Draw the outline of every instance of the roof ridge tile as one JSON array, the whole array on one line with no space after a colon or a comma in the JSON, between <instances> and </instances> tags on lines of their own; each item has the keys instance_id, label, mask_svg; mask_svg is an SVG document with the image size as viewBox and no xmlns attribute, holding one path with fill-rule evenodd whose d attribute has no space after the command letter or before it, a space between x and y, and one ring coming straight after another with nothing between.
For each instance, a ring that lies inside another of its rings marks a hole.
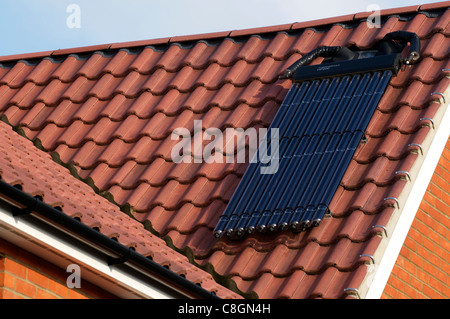
<instances>
[{"instance_id":1,"label":"roof ridge tile","mask_svg":"<svg viewBox=\"0 0 450 319\"><path fill-rule=\"evenodd\" d=\"M252 28L240 30L217 32L208 33L193 35L179 36L156 39L96 45L75 48L61 49L22 54L18 54L0 57L0 61L11 61L23 59L27 59L42 58L46 56L53 56L73 54L89 52L101 50L112 50L124 48L142 47L154 45L165 45L176 42L178 43L196 41L208 39L225 38L232 36L233 34L237 36L257 34L258 33L269 33L285 31L291 31L297 29L304 29L309 27L326 25L349 21L351 22L360 20L360 18L367 18L372 12L362 12L358 13L297 23L293 23L282 25L275 25L270 27ZM384 9L379 13L383 16L393 13L400 14L402 13L421 12L432 10L444 9L448 7L448 1L445 2L391 9Z\"/></svg>"}]
</instances>

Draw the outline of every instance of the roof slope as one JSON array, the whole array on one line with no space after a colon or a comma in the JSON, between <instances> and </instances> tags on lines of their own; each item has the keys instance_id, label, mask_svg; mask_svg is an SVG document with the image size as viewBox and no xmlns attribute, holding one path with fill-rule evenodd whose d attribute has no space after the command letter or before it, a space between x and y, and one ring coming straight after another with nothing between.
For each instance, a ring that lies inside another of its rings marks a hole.
<instances>
[{"instance_id":1,"label":"roof slope","mask_svg":"<svg viewBox=\"0 0 450 319\"><path fill-rule=\"evenodd\" d=\"M0 111L5 121L18 128L23 134L103 195L107 197L190 258L191 262L211 272L217 280L247 296L266 298L345 297L344 288L360 286L367 272L368 255L373 255L381 240L382 229L371 226L386 225L396 209L393 201L384 198L398 197L408 182L398 171L410 171L420 154L415 144L422 144L433 129L430 121L440 112L439 96L430 93L445 91L448 87L450 62L450 11L445 3L383 11L382 28L369 28L364 13L324 20L257 29L56 51L40 54L0 58ZM247 163L173 163L170 152L175 144L170 135L175 128L183 127L193 131L194 120L202 120L204 130L211 127L226 128L268 127L291 84L291 80L278 80L278 74L304 54L322 45L370 47L388 33L398 29L417 33L421 41L421 59L392 79L367 129L368 142L360 145L330 205L334 217L324 219L319 227L299 234L288 232L252 235L241 241L216 240L212 232L247 167Z\"/></svg>"},{"instance_id":2,"label":"roof slope","mask_svg":"<svg viewBox=\"0 0 450 319\"><path fill-rule=\"evenodd\" d=\"M54 162L49 155L36 148L31 142L15 132L5 122L0 122L0 176L2 180L16 187L33 196L38 196L42 201L51 206L59 209L66 214L97 230L108 237L113 238L125 246L134 248L135 251L170 269L174 272L184 277L223 298L235 298L239 296L216 283L210 274L203 271L189 262L186 257L169 248L162 239L148 232L142 224L121 212L119 208L94 192L91 187L72 176L67 169Z\"/></svg>"}]
</instances>

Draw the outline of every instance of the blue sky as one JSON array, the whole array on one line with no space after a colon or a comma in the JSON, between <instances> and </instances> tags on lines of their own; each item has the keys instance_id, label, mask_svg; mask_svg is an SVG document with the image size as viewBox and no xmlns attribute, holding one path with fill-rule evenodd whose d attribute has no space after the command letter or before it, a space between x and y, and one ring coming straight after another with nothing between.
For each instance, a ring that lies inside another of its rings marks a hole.
<instances>
[{"instance_id":1,"label":"blue sky","mask_svg":"<svg viewBox=\"0 0 450 319\"><path fill-rule=\"evenodd\" d=\"M1 0L0 21L0 55L5 55L34 52L108 43L112 43L193 34L258 27L319 19L365 11L371 3L378 5L381 9L437 2L424 0L419 1L415 0L314 0L310 1L298 0L193 0ZM70 28L67 23L68 19L73 22L79 22L79 28ZM79 9L79 14L67 8L74 3Z\"/></svg>"}]
</instances>

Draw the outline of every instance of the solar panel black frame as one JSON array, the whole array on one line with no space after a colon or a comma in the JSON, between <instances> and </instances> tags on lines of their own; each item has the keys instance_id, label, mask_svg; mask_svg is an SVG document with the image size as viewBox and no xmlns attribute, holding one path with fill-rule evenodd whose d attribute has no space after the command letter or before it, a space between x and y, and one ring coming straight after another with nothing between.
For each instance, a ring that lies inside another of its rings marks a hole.
<instances>
[{"instance_id":1,"label":"solar panel black frame","mask_svg":"<svg viewBox=\"0 0 450 319\"><path fill-rule=\"evenodd\" d=\"M393 74L390 70L381 71L294 82L268 130L267 139L270 152L272 144L277 145L271 139L271 130L278 129L279 145L279 170L274 174L260 174L260 168L266 165L260 162L250 163L235 192L229 202L214 231L215 237L220 237L224 234L232 238L240 238L247 233L270 231L290 229L299 232L313 226L318 226L325 214L329 212L329 205L349 164L369 122Z\"/></svg>"}]
</instances>

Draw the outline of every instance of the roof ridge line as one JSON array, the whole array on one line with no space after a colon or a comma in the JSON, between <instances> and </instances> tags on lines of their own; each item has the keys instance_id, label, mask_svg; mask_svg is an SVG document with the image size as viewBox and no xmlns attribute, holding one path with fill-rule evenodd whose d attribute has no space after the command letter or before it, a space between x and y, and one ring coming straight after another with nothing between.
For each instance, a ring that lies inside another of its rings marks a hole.
<instances>
[{"instance_id":1,"label":"roof ridge line","mask_svg":"<svg viewBox=\"0 0 450 319\"><path fill-rule=\"evenodd\" d=\"M278 25L262 27L256 27L236 30L220 31L190 35L185 35L165 37L155 39L120 42L61 49L19 54L0 56L0 62L24 59L41 58L48 56L53 56L77 53L90 52L101 50L109 50L141 46L156 45L165 45L175 43L232 37L245 36L257 34L304 29L310 27L322 26L345 22L353 22L368 18L373 12L369 11L361 12L300 22L296 22ZM384 9L379 11L381 16L419 12L442 9L450 6L450 1L446 1L436 3Z\"/></svg>"}]
</instances>

